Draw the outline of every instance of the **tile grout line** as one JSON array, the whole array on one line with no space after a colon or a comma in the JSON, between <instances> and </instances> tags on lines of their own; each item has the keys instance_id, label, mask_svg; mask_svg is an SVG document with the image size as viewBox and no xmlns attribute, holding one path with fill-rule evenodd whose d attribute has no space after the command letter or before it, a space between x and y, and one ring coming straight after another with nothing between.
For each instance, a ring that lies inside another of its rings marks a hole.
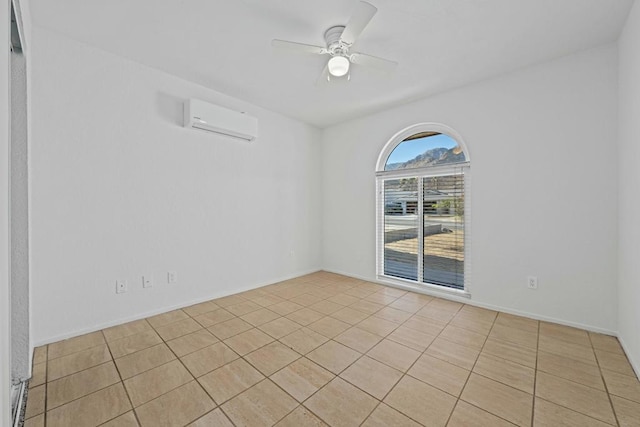
<instances>
[{"instance_id":1,"label":"tile grout line","mask_svg":"<svg viewBox=\"0 0 640 427\"><path fill-rule=\"evenodd\" d=\"M86 397L102 391L119 383L122 383L121 377L113 360L109 361L105 362L94 366L60 378L51 382L54 382L78 373L83 372L96 367L106 365L110 362L112 362L118 373L119 381L96 390L68 401L53 408L49 409L48 406L48 399L45 393L45 404L46 412L50 412L58 409L80 400ZM47 388L45 388L45 392L48 391L48 382L47 384ZM105 421L106 423L112 419ZM119 416L123 414L119 414ZM133 411L133 405L132 408Z\"/></svg>"},{"instance_id":2,"label":"tile grout line","mask_svg":"<svg viewBox=\"0 0 640 427\"><path fill-rule=\"evenodd\" d=\"M473 371L477 363L477 361L482 354L484 347L489 339L491 332L495 325L500 312L496 312L496 317L495 315L490 329L487 334L485 339L472 368L471 369L463 387L462 388L460 394L457 399L454 409L450 415L451 418L455 409L460 401L479 409L511 424L516 424L507 419L486 409L473 404L466 401L461 398L463 392L466 387L471 376L471 374L475 374L482 377L498 383L515 389L515 388L510 385L485 376ZM451 421L449 417L447 424ZM532 400L534 397L532 395Z\"/></svg>"},{"instance_id":3,"label":"tile grout line","mask_svg":"<svg viewBox=\"0 0 640 427\"><path fill-rule=\"evenodd\" d=\"M450 323L464 306L464 303L458 309L452 316L449 320L445 325L435 337L433 341L424 349L416 359L403 374L398 380L389 390L385 395L379 402L379 403L363 422L364 423L371 415L375 410L378 407L382 404L384 400L404 377L408 376L427 385L443 392L444 391L430 384L428 384L412 376L408 373L422 356L423 356L430 346L441 334L444 330ZM425 304L397 327L394 331L403 325L409 320L416 316L417 312L421 310L431 303L436 298L433 298ZM388 405L399 413L416 422L419 424L424 425L407 414L403 412L398 409ZM392 331L383 338L384 339L394 332ZM449 418L455 407L455 403L452 411L449 415ZM435 320L437 319L426 318L429 320ZM379 362L389 366L383 362ZM398 343L400 345L404 344ZM450 393L444 392L448 394Z\"/></svg>"},{"instance_id":4,"label":"tile grout line","mask_svg":"<svg viewBox=\"0 0 640 427\"><path fill-rule=\"evenodd\" d=\"M195 420L190 421L194 422L203 417L209 413L213 411L218 407L221 407L215 400L207 391L198 380L198 377L195 376L184 363L182 360L168 344L166 340L159 334L153 325L150 324L151 326L162 341L163 344L169 349L176 359L174 359L164 364L158 366L162 366L177 360L186 371L192 378L196 383L205 393L212 401L216 406L210 411L204 414L200 417ZM185 385L190 383L191 381L180 385L154 398L147 402L141 404L140 407L147 404L173 391ZM187 313L180 309L180 311L184 312L189 318L197 322L201 326L203 330L207 330L210 333L207 329L196 320ZM211 346L217 344L215 343L205 347L188 354L192 354L198 351L202 350ZM189 335L190 333L178 337L174 338L175 339L179 338L186 335ZM134 411L136 414L137 419L137 413L134 406ZM143 424L138 420L139 425ZM234 354L238 354L236 352L232 350ZM174 323L178 323L177 322L171 322L168 324ZM223 342L218 340L218 343L221 343ZM196 330L198 331L190 332L193 333L200 331ZM215 311L218 309L213 310L211 311ZM181 320L186 320L185 318ZM165 326L164 324L160 326ZM209 374L206 373L202 375ZM151 368L154 369L156 368ZM144 371L147 372L149 371ZM139 375L142 373L138 374ZM132 377L133 378L136 376ZM222 407L221 410L222 412Z\"/></svg>"},{"instance_id":5,"label":"tile grout line","mask_svg":"<svg viewBox=\"0 0 640 427\"><path fill-rule=\"evenodd\" d=\"M456 401L452 410L449 415L445 424L445 426L448 425L458 404L471 376L484 347L495 324L495 322L498 316L497 312L492 322L490 328L476 357L463 386L462 387L459 394L456 398ZM457 315L467 304L464 304L456 314ZM456 316L455 316L447 323L447 327ZM447 339L443 337L443 339Z\"/></svg>"},{"instance_id":6,"label":"tile grout line","mask_svg":"<svg viewBox=\"0 0 640 427\"><path fill-rule=\"evenodd\" d=\"M272 383L293 399L297 404L296 408L301 405L298 400L281 387L274 381L270 377L276 373L284 369L293 363L301 359L306 357L295 351L296 350L290 349L295 352L300 356L293 361L279 369L272 374L267 376L248 360L244 356L240 356L237 360L241 359L264 377L259 381L238 393L231 396L225 400L218 404L212 396L211 397L217 405L219 407L222 409L222 406L233 399L246 391L263 382L268 379ZM211 371L204 375L208 375L210 373L222 368L228 364L222 366ZM266 346L275 342L279 340L275 340L266 345L255 350L256 351ZM253 353L251 352L246 354ZM236 362L234 361L229 363ZM283 345L285 344L279 343Z\"/></svg>"},{"instance_id":7,"label":"tile grout line","mask_svg":"<svg viewBox=\"0 0 640 427\"><path fill-rule=\"evenodd\" d=\"M266 380L268 380L277 387L290 397L295 401L297 405L290 412L285 415L279 420L276 422L279 422L293 412L299 407L303 407L319 419L323 419L317 414L316 414L307 407L305 406L294 397L290 395L287 391L283 389L274 381L269 377L271 376L265 376L265 379L264 379L258 383L258 384ZM288 364L281 368L277 371L270 375L273 375L278 372L284 369L292 363L303 358L307 359L314 363L316 363L309 359L304 355L302 355L296 351L280 341L280 340L274 337L271 337L275 339L275 340L268 344L270 344L273 342L277 342L286 347L289 348L296 353L300 355L301 356L294 361ZM247 363L255 369L257 369L261 374L263 373L248 360L246 360L244 356L239 356ZM245 392L247 390L245 390L230 398L225 401L225 403L231 400L237 396ZM323 386L310 395L305 401L307 400L316 393L323 388L325 387ZM335 378L339 376L334 374L334 378L326 384L325 385L325 386L335 379ZM329 340L324 343L320 345L322 345L327 344L325 343L332 340L332 339L325 336ZM309 307L308 306L304 306L300 310L296 310L299 311ZM220 407L224 413L224 409L222 408L222 404L218 407ZM279 319L280 318L284 318L286 316L280 315ZM232 419L226 413L224 414L230 419ZM300 329L301 328L299 328L292 332L293 333ZM329 315L326 315L322 318L329 317ZM260 349L256 349L251 352L256 351ZM254 328L259 329L256 325ZM255 386L255 384L249 388L250 390L250 388ZM315 332L319 334L318 331L313 331ZM321 367L325 370L327 368ZM305 327L303 324L301 327ZM333 373L333 372L326 370L329 372ZM291 334L287 334L286 336L290 335ZM323 318L319 319L318 320L318 321L322 319ZM324 336L325 335L320 334L320 335ZM310 323L314 323L316 322L312 322ZM305 294L300 294L303 295ZM320 313L323 314L325 313ZM278 319L273 319L276 320ZM316 347L317 348L320 346ZM317 365L320 366L322 365Z\"/></svg>"},{"instance_id":8,"label":"tile grout line","mask_svg":"<svg viewBox=\"0 0 640 427\"><path fill-rule=\"evenodd\" d=\"M395 408L384 403L384 401L391 392L405 376L407 376L409 371L422 355L424 353L420 353L420 354L407 370L406 372L402 372L402 375L398 379L385 394L381 399L376 398L378 397L372 396L379 402L360 424L361 426L371 417L378 407L383 404L388 406L411 420L416 422L421 425L425 425L412 418L408 415ZM346 379L339 377L344 381L346 381L350 384L366 393L371 395L358 387L357 385L353 384ZM367 356L376 361L385 365L386 366L390 366L385 363L371 357L372 356ZM366 356L366 353L361 356L363 357ZM394 369L396 368L390 367Z\"/></svg>"},{"instance_id":9,"label":"tile grout line","mask_svg":"<svg viewBox=\"0 0 640 427\"><path fill-rule=\"evenodd\" d=\"M249 388L250 389L256 385L261 383L266 380L270 381L274 385L290 397L291 397L296 404L296 406L282 417L275 422L274 425L278 423L295 411L298 407L303 406L296 398L291 395L268 376L265 376L265 379L254 385ZM321 419L318 415L314 413L309 409L304 407L311 412L317 417ZM235 396L237 396L245 392L242 392ZM230 398L227 402L231 400Z\"/></svg>"},{"instance_id":10,"label":"tile grout line","mask_svg":"<svg viewBox=\"0 0 640 427\"><path fill-rule=\"evenodd\" d=\"M264 378L257 383L242 391L232 396L226 400L218 404L218 403L209 393L202 385L198 379L227 365L228 363L215 369L204 374L199 377L193 377L198 384L213 401L217 408L219 408L232 423L235 426L230 416L226 413L222 407L223 405L239 395L243 393L258 384L259 384L268 379L277 387L279 388L288 395L289 395L286 391L281 389L281 387L272 380L271 380L269 376L264 375L261 371L248 360L245 357L245 356L261 349L275 342L281 343L279 344L284 345L276 338L261 330L259 326L270 322L266 322L262 324L257 326L247 322L253 327L245 331L241 331L224 339L226 340L236 336L254 329L266 334L273 340L268 343L264 345L254 349L244 355L241 355L238 353L231 347L222 340L218 341L231 349L234 353L238 355L238 359L235 360L241 359L250 365L252 368L257 370ZM284 416L283 418L289 415L289 413L294 411L298 406L301 406L296 399L291 396L297 404L295 408ZM238 316L231 312L235 319L240 319L246 322L246 320L242 319L241 316ZM210 325L209 327L215 326L217 324L223 323L232 319L227 319L227 320ZM303 356L296 352L301 357L296 358L292 363L298 360L305 356ZM271 321L276 320L285 317L277 313L279 317ZM203 328L215 336L215 333L213 333L203 326ZM261 306L262 307L253 311L257 311L267 307ZM201 349L194 352L188 354L192 354L203 349ZM280 369L283 369L291 363L289 363L284 367ZM178 357L178 358L182 364L182 360ZM184 367L191 373L186 366ZM246 313L242 315L249 314L250 313ZM251 301L248 298L247 301ZM225 311L229 311L226 308ZM201 418L207 414L204 414ZM211 311L216 311L215 309ZM216 336L217 340L219 338ZM212 412L215 408L213 410L208 412ZM210 347L208 346L203 348ZM292 349L292 351L296 351ZM189 334L184 334L187 335ZM231 363L233 362L228 362Z\"/></svg>"},{"instance_id":11,"label":"tile grout line","mask_svg":"<svg viewBox=\"0 0 640 427\"><path fill-rule=\"evenodd\" d=\"M571 357L560 355L556 353L551 352L544 350L540 350L540 352L549 354L553 356L568 359L573 362L581 363L590 367L597 369L600 375L599 376L603 381L604 386L605 384L605 389L600 389L591 385L579 382L574 380L575 379L568 378L540 369L540 371L546 374L565 381L597 391L602 392L609 394L607 390L605 382L602 376L602 369L597 365L592 365L581 361ZM575 413L576 411L572 409ZM611 372L618 373L613 371Z\"/></svg>"},{"instance_id":12,"label":"tile grout line","mask_svg":"<svg viewBox=\"0 0 640 427\"><path fill-rule=\"evenodd\" d=\"M358 351L336 341L332 337L326 342L332 341L337 344L342 345L360 354L360 356L347 366L338 373L336 374L318 363L310 359L312 362L317 364L317 365L322 367L333 374L334 374L334 378L328 382L305 399L305 402L312 398L314 395L327 386L337 378L348 383L350 385L356 388L367 395L372 397L378 402L369 414L365 418L365 420L372 414L382 401L373 396L369 393L362 389L358 386L352 383L340 376L343 373L366 355L366 353L361 353ZM323 417L318 417L321 419ZM379 341L380 342L383 340ZM367 350L368 351L371 349Z\"/></svg>"},{"instance_id":13,"label":"tile grout line","mask_svg":"<svg viewBox=\"0 0 640 427\"><path fill-rule=\"evenodd\" d=\"M613 403L611 395L606 381L604 377L603 371L601 365L600 367L600 362L592 342L591 335L587 333L594 355L598 369L600 373L600 376L602 380L609 403L617 426L620 426L620 423L618 419L617 412Z\"/></svg>"},{"instance_id":14,"label":"tile grout line","mask_svg":"<svg viewBox=\"0 0 640 427\"><path fill-rule=\"evenodd\" d=\"M382 399L378 399L374 396L372 396L374 399L378 400L378 404L365 419L363 423L368 419L375 410L383 401L389 394L398 383L406 376L408 376L418 381L443 392L451 396L451 394L434 386L416 378L407 373L415 364L427 351L431 344L424 349L426 350L421 351L420 354L404 373L396 368L374 358L372 359L389 367L396 370L402 372L402 376L398 380L385 395ZM412 318L418 314L416 313L424 308L437 298L433 298L425 304L419 309L413 312L411 316L399 324L395 329L384 336L381 341L388 338L393 332L403 325ZM444 325L445 325L435 337L432 342L436 340L444 330L462 309L466 304L462 304L455 312L451 317ZM390 407L399 413L416 422L419 424L422 424L407 414L403 412L396 408ZM337 376L341 374L352 365L354 364L364 356L370 357L372 356L367 356L367 353L363 353L361 357L359 358L346 368L340 372ZM371 396L370 393L367 392L356 385L351 383L347 380L341 377L340 378L345 381L367 394ZM389 320L375 316L382 308L376 312L372 313L369 317L376 317L376 318L389 321ZM417 316L426 320L436 321L440 322L439 320L425 317L417 315ZM397 343L397 344L410 349L418 351L401 343ZM394 302L401 298L401 297L384 306L387 307ZM442 337L442 338L446 340L446 338ZM370 348L367 352L371 350Z\"/></svg>"},{"instance_id":15,"label":"tile grout line","mask_svg":"<svg viewBox=\"0 0 640 427\"><path fill-rule=\"evenodd\" d=\"M532 407L531 412L531 427L533 427L535 422L535 414L536 394L537 382L538 370L538 366L540 347L540 335L541 323L539 320L537 323L537 329L536 352L536 358L534 372L533 395Z\"/></svg>"},{"instance_id":16,"label":"tile grout line","mask_svg":"<svg viewBox=\"0 0 640 427\"><path fill-rule=\"evenodd\" d=\"M316 348L316 349L320 347L330 341L332 341L337 344L344 346L360 354L360 356L347 366L343 369L337 374L329 370L325 367L310 359L305 355L301 356L331 373L334 377L329 381L321 387L319 388L310 395L302 402L300 404L320 419L328 422L320 416L303 404L306 402L309 400L316 394L326 387L337 378L339 378L343 381L347 382L350 385L356 388L367 395L370 396L378 402L369 414L368 413L363 422L365 422L375 410L383 401L379 399L362 389L356 385L341 377L340 375L348 369L354 364L367 354L365 353L360 353L359 351L345 345L334 340L335 337L346 331L346 330L338 334L332 338L327 337L323 335L324 337L329 339L327 341ZM366 318L359 322L354 325L350 325L348 329L350 329L365 320L371 317L374 317L374 314L381 310L381 309L371 314ZM393 330L383 337L378 343L383 340L389 335L393 332ZM404 372L403 374L394 385L390 390L401 380L404 375ZM286 366L275 372L276 373L286 368ZM401 326L404 322L398 325L394 330ZM325 317L331 317L331 315L325 315ZM308 354L314 351L314 349L307 353ZM321 335L318 331L313 331ZM388 367L390 365L384 364ZM385 364L379 361L377 362ZM322 320L321 318L317 321ZM383 308L387 306L386 304ZM386 320L385 318L381 320ZM376 346L374 345L372 348ZM367 352L371 350L369 349ZM393 369L397 369L392 367ZM298 400L294 398L296 401ZM316 322L311 322L314 323ZM378 334L373 334L376 335ZM376 360L378 359L373 359Z\"/></svg>"},{"instance_id":17,"label":"tile grout line","mask_svg":"<svg viewBox=\"0 0 640 427\"><path fill-rule=\"evenodd\" d=\"M424 425L408 415L402 412L398 409L384 403L384 400L404 377L407 376L409 371L422 356L429 346L427 346L420 354L416 359L406 371L401 373L403 374L400 377L387 392L382 399L380 399L375 407L362 422L360 425L361 426L366 422L380 405L384 404L413 421L421 425ZM403 322L393 331L388 334L382 339L386 339L390 335L396 330L403 325L410 319L414 317L418 311L427 306L432 300L431 300L422 306L407 319ZM434 339L435 340L440 334L444 328L443 328ZM377 361L379 362L384 364L384 362ZM403 344L397 343L401 346Z\"/></svg>"},{"instance_id":18,"label":"tile grout line","mask_svg":"<svg viewBox=\"0 0 640 427\"><path fill-rule=\"evenodd\" d=\"M45 384L44 409L44 426L48 425L47 424L48 414L47 399L48 401L48 389L49 359L48 355L49 349L49 345L47 345L46 348L46 372L44 386ZM25 406L25 410L26 412L26 408Z\"/></svg>"},{"instance_id":19,"label":"tile grout line","mask_svg":"<svg viewBox=\"0 0 640 427\"><path fill-rule=\"evenodd\" d=\"M162 343L160 343L139 351L143 351L161 344L168 348L175 358L152 368L142 371L127 379L127 381L152 370L166 365L175 361L179 361L184 368L195 381L196 379L191 372L182 362L171 348L167 344L166 340L157 332L156 328L151 323L146 321L160 338ZM139 405L138 407L145 405L181 387L186 384L190 383L191 381L177 386L157 396L150 400ZM124 385L124 381L121 376L121 381L132 406L132 409L136 417L137 422L142 425L140 421L134 404L127 389ZM161 327L176 323L188 319L180 319L175 321L158 326ZM173 311L181 311L191 319L191 318L188 314L183 312L182 309L172 310ZM119 375L121 375L114 359L114 364L118 370ZM129 354L135 354L136 352ZM122 357L129 356L127 355Z\"/></svg>"},{"instance_id":20,"label":"tile grout line","mask_svg":"<svg viewBox=\"0 0 640 427\"><path fill-rule=\"evenodd\" d=\"M605 387L604 391L586 384L581 383L558 375L541 370L540 371L550 376L584 387L607 394L615 420L617 425L619 425L613 405L611 401L611 396L602 377L602 370L599 366L596 358L596 367L600 373L602 381ZM534 394L534 401L539 398L539 399L561 407L585 417L607 424L608 423L600 419L579 411L576 409L569 407L558 402L554 402L544 398L538 397ZM538 348L536 351L536 364L535 373L536 383L534 383L534 393L537 385L538 363L538 356L540 352L547 353L559 357L565 358L575 362L582 363L586 365L593 366L583 361L577 360L575 358L558 354L550 351L540 350L538 344ZM539 323L539 331L542 324L541 320ZM545 334L539 334L538 343L541 336ZM591 349L595 355L595 353L593 346ZM586 349L588 347L580 345L582 347ZM535 417L535 412L533 412L533 416ZM579 345L579 344L572 343L572 344Z\"/></svg>"},{"instance_id":21,"label":"tile grout line","mask_svg":"<svg viewBox=\"0 0 640 427\"><path fill-rule=\"evenodd\" d=\"M602 382L604 386L604 390L599 389L590 385L579 382L572 379L563 377L558 375L541 370L539 371L555 378L575 384L582 387L586 387L597 392L602 392L606 394L611 406L612 412L617 425L619 425L616 412L611 399L612 394L609 391L603 376L602 369L599 364L594 350L594 357L596 357L596 366L592 365L580 360L576 360L575 358L544 350L538 350L538 352L548 353L554 356L565 358L575 362L581 363L598 369ZM579 411L578 410L543 398L540 399L581 415L607 424L609 423ZM538 371L536 367L536 376ZM586 349L586 346L581 346Z\"/></svg>"},{"instance_id":22,"label":"tile grout line","mask_svg":"<svg viewBox=\"0 0 640 427\"><path fill-rule=\"evenodd\" d=\"M217 407L221 409L220 410L234 427L238 425L233 421L233 420L231 416L225 412L224 408L222 408L222 405L220 405Z\"/></svg>"},{"instance_id":23,"label":"tile grout line","mask_svg":"<svg viewBox=\"0 0 640 427\"><path fill-rule=\"evenodd\" d=\"M232 424L233 426L237 426L236 425L228 414L225 413L222 407L223 403L226 403L229 399L226 402L218 403L214 398L200 382L198 378L199 378L225 366L229 364L228 363L224 365L197 378L194 377L194 379L214 403L217 406L197 419L192 422L194 422L212 412L217 408L221 409L220 410L225 416ZM188 370L184 364L183 365L188 372ZM240 360L242 357L238 355ZM218 341L221 342L223 341ZM188 353L191 354L193 353ZM233 362L228 362L231 363Z\"/></svg>"},{"instance_id":24,"label":"tile grout line","mask_svg":"<svg viewBox=\"0 0 640 427\"><path fill-rule=\"evenodd\" d=\"M103 331L102 329L102 334L104 339L112 361L114 365L120 379L120 383L126 394L128 399L131 406L131 410L133 413L137 423L141 425L136 412L132 401L128 391L124 385L124 380L123 382L122 376L114 358ZM106 423L124 414L120 414L113 418L104 422L101 425Z\"/></svg>"},{"instance_id":25,"label":"tile grout line","mask_svg":"<svg viewBox=\"0 0 640 427\"><path fill-rule=\"evenodd\" d=\"M424 355L431 357L433 357L446 363L452 364L454 366L458 366L438 357L426 354L427 351L436 339L440 338L444 340L467 348L472 348L466 346L447 339L446 337L441 337L442 332L449 326L457 327L451 323L467 304L460 303L462 304L455 312L448 321L444 323L444 327L438 333L434 338L432 342L422 351L420 356L416 359L403 375L398 382L400 382L406 375L420 382L436 389L446 394L455 398L456 402L453 407L451 411L447 420L447 425L454 411L457 404L460 399L460 396L455 396L448 392L437 387L433 385L423 381L409 374L409 370L411 370L417 361ZM416 315L421 318L431 321L441 322L440 320L421 316L416 313L423 309L433 301L437 299L437 297L433 297L433 299L428 302L415 312L414 312L412 316L402 323L401 326ZM461 395L462 391L466 385L466 383L472 372L473 368L472 367L462 388L460 394ZM420 423L406 414L395 408L394 409L400 413L417 422ZM478 332L463 327L459 327L467 331L479 334ZM482 347L478 352L478 356L476 356L476 362L481 352ZM393 388L386 393L385 398L386 398ZM485 337L484 343L488 338L488 333ZM497 313L492 324L496 321ZM465 368L459 367L461 368L466 370ZM475 367L475 361L474 364Z\"/></svg>"},{"instance_id":26,"label":"tile grout line","mask_svg":"<svg viewBox=\"0 0 640 427\"><path fill-rule=\"evenodd\" d=\"M59 360L66 357L72 356L78 353L94 349L103 345L107 344L106 340L101 343L84 348L81 349L52 359L48 359L47 362L52 361ZM101 330L97 331L95 331L91 333L102 332L102 330ZM69 338L71 339L76 338L78 337L72 337L74 338ZM67 376L69 375L64 375Z\"/></svg>"},{"instance_id":27,"label":"tile grout line","mask_svg":"<svg viewBox=\"0 0 640 427\"><path fill-rule=\"evenodd\" d=\"M72 353L67 356L69 356L85 351L94 349L99 347L103 345L106 346L109 351L111 359L88 367L65 375L54 379L50 381L48 381L48 377L46 382L53 382L69 377L99 366L109 363L111 360L115 365L115 360L112 356L108 347L106 341L105 343L85 349L79 351L75 353ZM56 361L61 358L57 358ZM47 377L48 375L48 369L47 371Z\"/></svg>"},{"instance_id":28,"label":"tile grout line","mask_svg":"<svg viewBox=\"0 0 640 427\"><path fill-rule=\"evenodd\" d=\"M210 411L204 414L200 417L195 420L190 421L194 423L197 419L201 418L216 409L218 406L214 399L209 394L202 386L198 380L183 362L181 359L169 345L168 345L166 340L157 332L156 328L152 324L147 321L147 322L154 331L160 338L162 342L161 343L173 354L175 358L167 362L152 368L145 371L140 372L132 377L130 378L135 378L135 377L151 370L168 364L173 362L177 360L189 374L192 378L192 380L186 383L173 388L155 397L147 402L142 403L140 406L145 405L193 381L195 381L199 387L203 389L203 390L216 406ZM197 332L201 330L205 330L209 331L192 317L181 309L178 309L188 316L188 318L197 322L202 328L192 332L182 335L178 337L174 338L175 339ZM128 392L125 386L125 391L126 391L132 406L137 421L139 425L143 425L140 421L135 407L132 402ZM158 326L161 327L176 323L188 319L181 319ZM122 380L123 385L124 387L124 380ZM147 349L155 346L147 347ZM138 351L144 351L144 349ZM208 346L203 348L210 347ZM130 354L137 353L135 352ZM213 345L217 343L211 344ZM191 354L196 352L192 352ZM115 359L114 362L115 365Z\"/></svg>"},{"instance_id":29,"label":"tile grout line","mask_svg":"<svg viewBox=\"0 0 640 427\"><path fill-rule=\"evenodd\" d=\"M110 384L106 386L70 400L53 408L49 409L48 407L48 403L46 404L48 412L53 411L58 409L71 403L98 392L117 384L117 383ZM106 365L110 362L114 361L108 361L103 363L102 363L78 372L76 373L81 373L93 368L101 366ZM62 378L66 378L75 374L72 374ZM60 380L58 379L52 381L53 382ZM48 387L44 390L48 391Z\"/></svg>"},{"instance_id":30,"label":"tile grout line","mask_svg":"<svg viewBox=\"0 0 640 427\"><path fill-rule=\"evenodd\" d=\"M611 351L605 349L597 348L593 345L593 341L591 341L591 332L586 330L584 331L588 333L593 349L594 349L594 353L597 351L616 356L624 357L626 362L630 365L629 360L623 349L621 355L619 352ZM632 366L631 368L630 368L633 373L633 375L625 374L623 375L630 376L631 376L639 380L640 380L633 370ZM617 340L617 338L613 337L614 338Z\"/></svg>"}]
</instances>

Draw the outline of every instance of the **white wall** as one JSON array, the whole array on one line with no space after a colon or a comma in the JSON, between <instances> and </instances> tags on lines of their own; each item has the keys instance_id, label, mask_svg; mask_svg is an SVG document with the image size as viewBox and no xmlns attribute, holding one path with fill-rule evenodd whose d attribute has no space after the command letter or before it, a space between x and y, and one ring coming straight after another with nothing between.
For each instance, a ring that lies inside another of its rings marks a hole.
<instances>
[{"instance_id":1,"label":"white wall","mask_svg":"<svg viewBox=\"0 0 640 427\"><path fill-rule=\"evenodd\" d=\"M320 130L39 28L32 29L32 66L31 225L33 339L36 345L188 303L231 293L320 269L321 232ZM249 143L182 128L182 101L192 96L254 115L259 119L259 138ZM129 293L115 295L115 278L128 278ZM157 285L150 289L141 289L141 274L153 274ZM177 270L179 285L166 285L167 270Z\"/></svg>"},{"instance_id":2,"label":"white wall","mask_svg":"<svg viewBox=\"0 0 640 427\"><path fill-rule=\"evenodd\" d=\"M12 337L12 378L18 380L30 378L29 303L28 198L28 175L27 104L27 82L26 59L24 53L12 52L11 57L11 196L11 309L12 319L11 323Z\"/></svg>"},{"instance_id":3,"label":"white wall","mask_svg":"<svg viewBox=\"0 0 640 427\"><path fill-rule=\"evenodd\" d=\"M472 302L603 331L617 330L617 98L617 52L615 46L607 46L563 58L326 129L323 134L324 245L323 260L326 269L368 279L375 279L375 164L380 151L397 131L418 122L439 122L450 126L462 135L470 151L472 175ZM539 290L526 289L527 275L539 276Z\"/></svg>"},{"instance_id":4,"label":"white wall","mask_svg":"<svg viewBox=\"0 0 640 427\"><path fill-rule=\"evenodd\" d=\"M637 257L640 252L640 192L640 60L640 4L636 2L631 12L619 42L619 336L636 371L640 376L640 264Z\"/></svg>"},{"instance_id":5,"label":"white wall","mask_svg":"<svg viewBox=\"0 0 640 427\"><path fill-rule=\"evenodd\" d=\"M9 201L10 169L10 71L9 47L10 2L5 0L0 7L0 46L4 46L0 52L0 103L0 385L0 425L9 425L11 421L11 355L10 322L11 317L10 304L10 235L9 231L10 209Z\"/></svg>"}]
</instances>

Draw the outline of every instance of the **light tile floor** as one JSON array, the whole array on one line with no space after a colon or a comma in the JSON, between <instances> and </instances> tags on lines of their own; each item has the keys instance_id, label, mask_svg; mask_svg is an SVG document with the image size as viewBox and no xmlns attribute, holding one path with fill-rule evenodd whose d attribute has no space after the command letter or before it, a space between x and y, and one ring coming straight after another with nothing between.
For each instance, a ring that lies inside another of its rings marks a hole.
<instances>
[{"instance_id":1,"label":"light tile floor","mask_svg":"<svg viewBox=\"0 0 640 427\"><path fill-rule=\"evenodd\" d=\"M323 272L317 273L36 348L25 423L26 427L137 426L420 426L640 426L640 385L616 338L497 312Z\"/></svg>"}]
</instances>

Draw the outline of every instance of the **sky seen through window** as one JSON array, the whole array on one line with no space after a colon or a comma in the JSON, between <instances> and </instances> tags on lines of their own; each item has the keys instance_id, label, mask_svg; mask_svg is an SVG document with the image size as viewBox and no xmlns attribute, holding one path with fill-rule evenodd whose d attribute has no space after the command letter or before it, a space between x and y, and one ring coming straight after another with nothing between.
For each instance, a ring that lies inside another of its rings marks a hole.
<instances>
[{"instance_id":1,"label":"sky seen through window","mask_svg":"<svg viewBox=\"0 0 640 427\"><path fill-rule=\"evenodd\" d=\"M387 160L387 164L402 163L416 158L417 156L435 148L443 148L450 149L458 145L456 141L448 135L442 134L431 136L416 139L401 142L393 151L389 156Z\"/></svg>"}]
</instances>

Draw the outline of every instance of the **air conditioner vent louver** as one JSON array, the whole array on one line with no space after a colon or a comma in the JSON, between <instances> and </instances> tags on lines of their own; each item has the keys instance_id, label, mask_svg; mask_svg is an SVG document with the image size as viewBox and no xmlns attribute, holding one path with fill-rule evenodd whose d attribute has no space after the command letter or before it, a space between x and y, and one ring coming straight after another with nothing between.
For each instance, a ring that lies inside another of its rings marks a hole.
<instances>
[{"instance_id":1,"label":"air conditioner vent louver","mask_svg":"<svg viewBox=\"0 0 640 427\"><path fill-rule=\"evenodd\" d=\"M241 139L248 141L253 141L257 136L257 119L246 114L235 111L199 100L193 99L188 99L184 105L184 126L186 127Z\"/></svg>"}]
</instances>

